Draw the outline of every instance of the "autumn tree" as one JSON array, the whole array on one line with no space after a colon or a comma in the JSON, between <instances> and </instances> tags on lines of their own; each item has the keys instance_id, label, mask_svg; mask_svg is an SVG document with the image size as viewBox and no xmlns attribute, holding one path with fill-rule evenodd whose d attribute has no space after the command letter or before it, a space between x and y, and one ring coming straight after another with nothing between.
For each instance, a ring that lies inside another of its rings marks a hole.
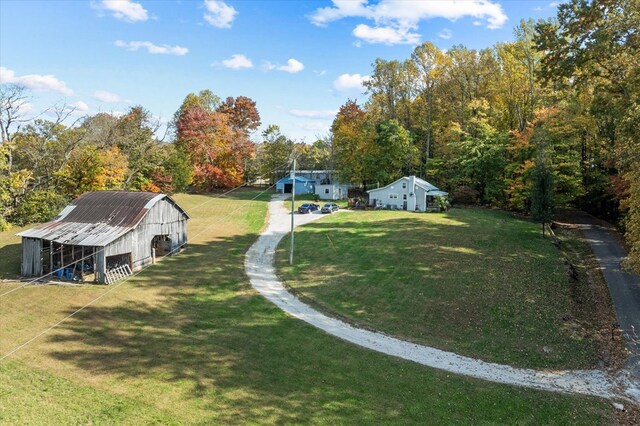
<instances>
[{"instance_id":1,"label":"autumn tree","mask_svg":"<svg viewBox=\"0 0 640 426\"><path fill-rule=\"evenodd\" d=\"M355 101L349 100L341 106L330 128L333 136L333 148L336 171L342 181L366 186L369 177L365 166L364 157L372 148L375 137L375 128L367 114Z\"/></svg>"},{"instance_id":2,"label":"autumn tree","mask_svg":"<svg viewBox=\"0 0 640 426\"><path fill-rule=\"evenodd\" d=\"M294 148L294 141L285 136L277 125L269 125L262 133L262 142L258 145L256 159L258 163L256 167L260 176L266 179L269 179L272 184L285 175L289 168L288 164L292 156Z\"/></svg>"},{"instance_id":3,"label":"autumn tree","mask_svg":"<svg viewBox=\"0 0 640 426\"><path fill-rule=\"evenodd\" d=\"M541 60L541 76L548 82L578 92L585 86L591 87L594 94L590 114L598 121L598 135L609 142L608 150L615 153L616 175L625 182L618 187L629 188L620 194L622 206L627 210L627 240L631 248L629 261L640 270L640 171L640 143L637 136L640 132L639 107L640 101L640 2L636 0L601 0L595 1L573 0L558 6L557 20L541 22L536 26L536 41L538 49L547 53Z\"/></svg>"},{"instance_id":4,"label":"autumn tree","mask_svg":"<svg viewBox=\"0 0 640 426\"><path fill-rule=\"evenodd\" d=\"M215 188L237 186L243 182L246 161L254 156L255 150L254 144L248 138L249 133L259 125L259 116L253 102L247 98L232 100L228 99L223 105L210 91L201 91L199 95L189 94L175 116L178 148L187 154L193 167L193 185L200 190L211 190Z\"/></svg>"},{"instance_id":5,"label":"autumn tree","mask_svg":"<svg viewBox=\"0 0 640 426\"><path fill-rule=\"evenodd\" d=\"M434 101L437 95L438 85L443 76L445 67L445 56L442 51L431 43L423 43L415 48L411 56L411 59L417 72L417 77L414 81L416 86L417 93L423 98L424 106L424 114L420 114L421 119L419 122L424 124L424 135L422 148L424 168L422 175L426 177L426 171L431 153L431 144L433 136L433 117L435 112Z\"/></svg>"},{"instance_id":6,"label":"autumn tree","mask_svg":"<svg viewBox=\"0 0 640 426\"><path fill-rule=\"evenodd\" d=\"M386 183L391 182L406 174L412 167L412 163L419 159L418 152L413 149L412 140L408 131L396 119L392 119L383 122L378 125L376 131L376 136L373 143L367 151L362 153L365 169L364 173L368 181L375 182Z\"/></svg>"}]
</instances>

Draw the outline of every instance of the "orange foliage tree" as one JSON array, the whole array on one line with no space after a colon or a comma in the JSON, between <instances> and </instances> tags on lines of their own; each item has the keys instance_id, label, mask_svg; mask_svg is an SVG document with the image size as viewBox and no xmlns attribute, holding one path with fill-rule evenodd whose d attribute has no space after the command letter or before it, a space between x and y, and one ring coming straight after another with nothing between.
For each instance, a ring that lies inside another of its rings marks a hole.
<instances>
[{"instance_id":1,"label":"orange foliage tree","mask_svg":"<svg viewBox=\"0 0 640 426\"><path fill-rule=\"evenodd\" d=\"M210 92L204 91L197 95L189 94L176 116L177 144L188 156L193 168L192 184L196 189L209 191L215 188L226 188L240 185L244 178L245 161L254 155L255 147L249 138L250 132L258 127L260 123L255 103L248 98L229 98L221 106L218 101L208 102L194 102L194 98L205 95L211 99Z\"/></svg>"}]
</instances>

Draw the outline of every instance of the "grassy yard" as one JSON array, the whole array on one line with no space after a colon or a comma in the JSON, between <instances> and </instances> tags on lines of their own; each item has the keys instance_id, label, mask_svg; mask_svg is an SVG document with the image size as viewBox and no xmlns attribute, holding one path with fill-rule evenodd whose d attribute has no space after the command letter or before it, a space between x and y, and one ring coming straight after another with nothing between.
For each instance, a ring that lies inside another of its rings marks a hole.
<instances>
[{"instance_id":1,"label":"grassy yard","mask_svg":"<svg viewBox=\"0 0 640 426\"><path fill-rule=\"evenodd\" d=\"M334 338L282 313L250 288L243 270L244 254L265 222L266 200L248 201L256 193L244 192L233 198L214 200L207 196L176 195L175 199L193 216L189 224L190 243L186 251L151 267L0 363L0 424L269 424L421 424L428 423L611 424L614 420L610 404L599 399L540 392L459 377L365 350ZM89 286L74 287L40 286L21 289L0 299L0 354L4 354L96 297L115 287ZM5 247L16 243L11 234L0 234ZM10 258L6 271L13 271L19 258ZM0 294L14 284L4 282L0 284Z\"/></svg>"},{"instance_id":2,"label":"grassy yard","mask_svg":"<svg viewBox=\"0 0 640 426\"><path fill-rule=\"evenodd\" d=\"M360 325L410 340L482 359L516 366L542 368L582 368L598 365L597 343L580 332L580 327L566 319L572 317L571 287L562 262L562 254L549 240L541 237L539 227L501 212L479 209L453 209L449 213L419 214L404 212L376 211L342 213L305 226L296 233L296 263L292 268L286 261L287 242L283 242L277 256L280 275L289 286L322 309Z\"/></svg>"}]
</instances>

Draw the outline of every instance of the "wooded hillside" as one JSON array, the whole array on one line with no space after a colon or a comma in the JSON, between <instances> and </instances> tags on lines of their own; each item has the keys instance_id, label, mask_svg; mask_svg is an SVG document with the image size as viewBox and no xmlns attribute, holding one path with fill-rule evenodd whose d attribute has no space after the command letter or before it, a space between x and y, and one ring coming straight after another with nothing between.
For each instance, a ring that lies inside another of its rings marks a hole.
<instances>
[{"instance_id":1,"label":"wooded hillside","mask_svg":"<svg viewBox=\"0 0 640 426\"><path fill-rule=\"evenodd\" d=\"M514 39L479 51L459 45L445 51L428 42L418 46L406 60L376 60L366 85L368 98L361 103L350 99L340 108L328 135L311 144L298 143L283 135L277 125L269 125L259 138L254 135L262 122L255 102L247 96L229 97L223 100L208 90L187 94L164 134L150 112L137 105L121 116L101 113L71 121L75 111L64 106L28 117L24 108L31 95L22 85L0 84L0 121L3 141L0 145L0 227L50 219L70 199L88 190L121 189L171 192L188 190L203 191L237 186L261 177L273 182L285 173L293 151L297 152L300 169L336 169L342 180L369 189L410 173L423 177L449 192L457 203L490 205L531 214L535 188L552 188L553 199L544 203L559 206L574 205L622 226L631 249L631 263L640 270L640 0L575 0L559 6L557 18L547 21L522 21L514 30ZM534 176L546 176L545 185L534 185Z\"/></svg>"},{"instance_id":2,"label":"wooded hillside","mask_svg":"<svg viewBox=\"0 0 640 426\"><path fill-rule=\"evenodd\" d=\"M458 203L488 205L531 213L535 176L548 175L553 188L553 205L578 207L623 226L631 249L631 261L638 269L640 261L640 4L638 0L573 1L559 6L557 18L547 21L522 21L514 30L514 40L478 51L458 45L444 52L429 42L420 45L404 61L377 59L366 84L368 97L361 105L351 99L341 107L332 125L334 160L343 179L368 188L387 183L403 175L413 174L423 177L449 192Z\"/></svg>"}]
</instances>

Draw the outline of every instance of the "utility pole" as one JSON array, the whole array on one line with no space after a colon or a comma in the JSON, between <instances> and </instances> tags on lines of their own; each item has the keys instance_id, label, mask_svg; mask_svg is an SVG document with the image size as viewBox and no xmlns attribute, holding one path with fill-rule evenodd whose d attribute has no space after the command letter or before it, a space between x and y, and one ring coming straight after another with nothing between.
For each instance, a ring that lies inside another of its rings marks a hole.
<instances>
[{"instance_id":1,"label":"utility pole","mask_svg":"<svg viewBox=\"0 0 640 426\"><path fill-rule=\"evenodd\" d=\"M290 265L293 265L294 236L294 216L295 210L294 212L295 196L295 187L296 183L295 179L296 163L296 159L294 156L293 162L293 166L291 174L292 186L292 191L291 214L291 219L290 242L290 252L289 261Z\"/></svg>"}]
</instances>

